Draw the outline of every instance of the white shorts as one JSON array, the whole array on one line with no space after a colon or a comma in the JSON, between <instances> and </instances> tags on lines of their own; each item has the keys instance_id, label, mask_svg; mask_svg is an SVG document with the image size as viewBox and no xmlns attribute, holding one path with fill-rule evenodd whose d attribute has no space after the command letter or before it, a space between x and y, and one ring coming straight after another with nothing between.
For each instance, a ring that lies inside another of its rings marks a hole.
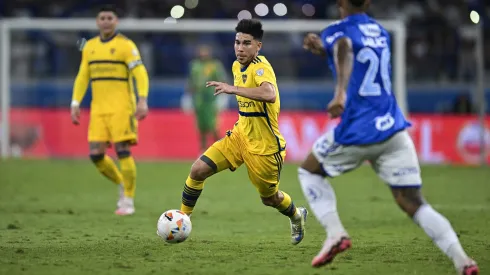
<instances>
[{"instance_id":1,"label":"white shorts","mask_svg":"<svg viewBox=\"0 0 490 275\"><path fill-rule=\"evenodd\" d=\"M335 142L334 137L334 131L331 130L316 140L312 149L312 153L322 165L324 170L329 177L335 177L357 168L365 161L369 161L377 174L381 179L392 187L420 187L422 183L420 172L420 168L415 147L412 140L407 131L402 131L394 135L388 140L384 142L370 145L358 146L344 146Z\"/></svg>"}]
</instances>

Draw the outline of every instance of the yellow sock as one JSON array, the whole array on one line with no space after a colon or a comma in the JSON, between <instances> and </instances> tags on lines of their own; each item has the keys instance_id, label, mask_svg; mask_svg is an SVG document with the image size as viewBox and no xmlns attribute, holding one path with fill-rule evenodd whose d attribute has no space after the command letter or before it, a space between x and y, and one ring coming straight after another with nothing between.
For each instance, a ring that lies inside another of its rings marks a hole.
<instances>
[{"instance_id":1,"label":"yellow sock","mask_svg":"<svg viewBox=\"0 0 490 275\"><path fill-rule=\"evenodd\" d=\"M135 196L136 182L136 165L134 159L131 155L127 155L129 156L122 157L119 159L124 185L124 196L127 197L133 198Z\"/></svg>"},{"instance_id":2,"label":"yellow sock","mask_svg":"<svg viewBox=\"0 0 490 275\"><path fill-rule=\"evenodd\" d=\"M204 181L197 181L193 179L188 176L184 188L182 195L182 201L181 208L180 210L188 215L192 214L194 206L195 206L200 195L204 187Z\"/></svg>"},{"instance_id":3,"label":"yellow sock","mask_svg":"<svg viewBox=\"0 0 490 275\"><path fill-rule=\"evenodd\" d=\"M102 154L98 155L91 155L91 158L99 172L113 182L117 184L119 184L123 183L123 177L121 173L114 162L109 156Z\"/></svg>"},{"instance_id":4,"label":"yellow sock","mask_svg":"<svg viewBox=\"0 0 490 275\"><path fill-rule=\"evenodd\" d=\"M283 193L284 198L280 204L275 207L280 213L291 218L295 218L296 214L298 214L297 208L295 206L290 196L286 193L282 191L278 191Z\"/></svg>"}]
</instances>

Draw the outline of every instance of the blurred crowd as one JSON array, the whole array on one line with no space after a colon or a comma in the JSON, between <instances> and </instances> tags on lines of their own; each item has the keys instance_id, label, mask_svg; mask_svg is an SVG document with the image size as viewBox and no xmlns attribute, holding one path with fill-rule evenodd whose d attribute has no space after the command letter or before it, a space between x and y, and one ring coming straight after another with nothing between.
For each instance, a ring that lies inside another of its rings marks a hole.
<instances>
[{"instance_id":1,"label":"blurred crowd","mask_svg":"<svg viewBox=\"0 0 490 275\"><path fill-rule=\"evenodd\" d=\"M488 18L490 13L490 1L484 0L373 0L370 13L377 18L386 19L402 19L408 24L407 58L407 73L410 81L446 82L451 81L466 82L475 78L474 37L471 30L473 26L469 16L470 10L478 10L485 24L486 52L490 52L490 26ZM259 3L265 3L271 11L262 18L278 18L271 8L279 2L284 3L287 8L287 14L282 18L307 19L338 19L336 0L165 0L116 0L111 2L121 10L121 17L146 18L166 18L170 16L170 11L176 4L187 7L182 18L230 18L236 18L240 11L247 10L254 14L254 7ZM76 73L79 56L75 44L77 37L92 35L85 33L60 34L55 32L28 31L13 33L14 44L12 56L17 67L12 73L17 76L38 77L71 75ZM173 77L186 75L188 61L193 58L195 45L203 43L211 44L215 49L215 54L227 64L231 63L234 58L232 47L233 35L232 31L228 34L180 34L132 33L128 34L139 46L154 77ZM302 34L292 34L266 33L264 52L279 71L278 75L295 78L321 78L329 73L323 62L303 52L300 46ZM92 18L100 5L110 3L111 1L89 0L18 0L14 1L1 1L0 6L0 17L57 17L70 18L77 17ZM490 53L485 58L486 68L490 68ZM299 54L303 58L295 58Z\"/></svg>"}]
</instances>

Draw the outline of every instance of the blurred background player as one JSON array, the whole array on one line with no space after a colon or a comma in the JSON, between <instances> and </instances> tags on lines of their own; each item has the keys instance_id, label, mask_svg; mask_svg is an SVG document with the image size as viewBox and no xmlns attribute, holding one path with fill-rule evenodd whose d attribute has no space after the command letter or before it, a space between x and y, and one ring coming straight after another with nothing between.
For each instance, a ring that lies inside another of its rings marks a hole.
<instances>
[{"instance_id":1,"label":"blurred background player","mask_svg":"<svg viewBox=\"0 0 490 275\"><path fill-rule=\"evenodd\" d=\"M135 212L134 201L136 178L136 169L135 162L131 154L131 146L137 144L137 121L145 118L148 112L147 99L149 84L148 74L143 64L137 47L130 39L116 32L118 20L115 8L109 6L101 8L97 15L96 22L101 34L91 39L83 46L81 64L74 84L71 108L71 117L74 124L78 125L80 121L80 104L85 94L89 81L91 81L92 97L90 112L90 123L88 131L88 138L90 150L90 157L100 173L119 186L120 192L116 213L118 215L130 215ZM106 149L113 142L119 160L120 171L110 157L106 155ZM134 89L133 76L137 83L138 99L137 104Z\"/></svg>"},{"instance_id":2,"label":"blurred background player","mask_svg":"<svg viewBox=\"0 0 490 275\"><path fill-rule=\"evenodd\" d=\"M429 205L423 197L420 190L422 183L417 153L412 140L406 129L411 126L397 105L391 82L391 59L390 36L385 29L365 13L371 0L337 0L342 20L332 24L322 31L321 37L310 33L305 39L305 48L318 55L327 56L329 65L336 77L335 95L327 107L331 118L341 117L341 121L337 127L320 137L313 146L312 151L298 170L302 188L316 217L326 229L327 237L321 250L312 262L313 267L317 267L330 263L336 255L351 247L351 240L340 220L337 210L335 192L325 177L335 177L357 168L368 160L380 178L390 186L393 195L399 207L411 217L453 262L459 274L466 275L478 275L479 270L476 264L464 251L449 221Z\"/></svg>"},{"instance_id":3,"label":"blurred background player","mask_svg":"<svg viewBox=\"0 0 490 275\"><path fill-rule=\"evenodd\" d=\"M188 83L188 92L191 92L195 118L200 136L200 146L201 152L204 152L208 146L207 141L210 134L212 136L215 142L219 139L217 131L217 121L218 109L216 97L214 95L214 88L205 86L205 82L212 80L223 82L226 80L226 76L223 65L219 60L212 58L211 48L206 45L200 45L197 52L198 57L190 62L190 73Z\"/></svg>"},{"instance_id":4,"label":"blurred background player","mask_svg":"<svg viewBox=\"0 0 490 275\"><path fill-rule=\"evenodd\" d=\"M291 225L291 240L294 245L301 242L304 236L304 226L308 210L302 207L296 207L288 194L279 190L280 175L286 152L286 143L279 130L278 119L280 108L280 99L275 75L271 65L264 56L258 55L262 45L261 41L263 36L262 24L256 20L244 19L239 22L236 28L235 47L236 60L233 64L234 85L213 81L207 82L206 87L215 87L215 95L223 94L235 94L239 107L239 119L232 130L228 131L224 138L216 142L192 165L190 173L186 181L182 195L181 210L190 216L204 187L204 181L211 176L226 169L235 170L244 163L247 167L250 181L257 189L264 205L273 207L289 218Z\"/></svg>"}]
</instances>

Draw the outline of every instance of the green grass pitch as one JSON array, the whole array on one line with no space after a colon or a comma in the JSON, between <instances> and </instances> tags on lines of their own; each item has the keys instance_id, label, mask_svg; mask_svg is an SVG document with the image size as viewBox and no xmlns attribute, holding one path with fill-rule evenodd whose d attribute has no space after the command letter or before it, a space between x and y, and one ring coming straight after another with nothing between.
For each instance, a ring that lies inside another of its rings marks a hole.
<instances>
[{"instance_id":1,"label":"green grass pitch","mask_svg":"<svg viewBox=\"0 0 490 275\"><path fill-rule=\"evenodd\" d=\"M193 231L186 243L167 245L156 236L156 222L162 211L178 208L183 184L191 163L139 163L135 217L118 217L114 215L117 192L115 186L99 175L89 161L60 161L12 160L0 162L0 274L281 274L398 274L455 274L452 264L432 243L428 237L400 211L393 201L388 189L367 166L332 181L337 193L340 214L353 240L353 248L337 258L331 266L320 269L310 268L311 258L320 250L325 234L311 213L304 242L297 246L290 245L289 221L273 209L262 206L254 188L248 181L245 167L234 173L227 171L210 179L197 205L193 219ZM490 170L486 168L435 166L424 166L423 171L425 196L433 206L449 218L468 253L479 263L482 274L490 273ZM298 206L306 204L297 180L296 165L285 165L280 188L290 193Z\"/></svg>"}]
</instances>

